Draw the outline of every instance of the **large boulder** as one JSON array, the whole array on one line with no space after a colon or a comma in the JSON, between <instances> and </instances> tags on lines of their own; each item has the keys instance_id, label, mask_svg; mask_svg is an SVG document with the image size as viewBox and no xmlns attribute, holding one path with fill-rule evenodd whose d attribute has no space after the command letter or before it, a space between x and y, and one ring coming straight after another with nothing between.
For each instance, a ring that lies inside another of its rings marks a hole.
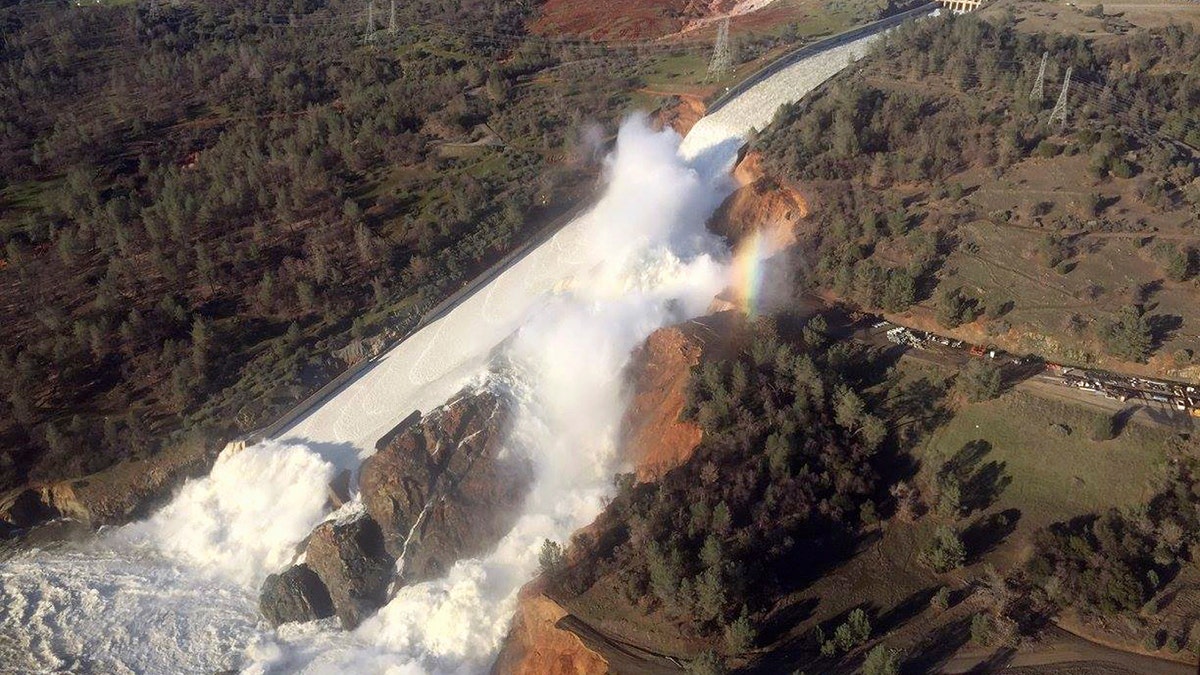
<instances>
[{"instance_id":1,"label":"large boulder","mask_svg":"<svg viewBox=\"0 0 1200 675\"><path fill-rule=\"evenodd\" d=\"M367 512L349 521L322 522L310 535L305 550L305 564L327 592L334 613L346 628L353 628L387 601L388 587L439 577L460 559L481 555L492 549L514 524L532 478L531 464L501 451L510 421L510 404L496 394L488 392L465 393L444 407L422 418L408 420L384 437L376 455L367 460L360 471L359 490ZM260 602L265 616L274 623L321 618L315 581L295 566L265 583Z\"/></svg>"},{"instance_id":2,"label":"large boulder","mask_svg":"<svg viewBox=\"0 0 1200 675\"><path fill-rule=\"evenodd\" d=\"M386 552L380 526L369 517L359 517L348 522L328 521L317 526L311 535L306 550L306 563L325 586L336 614L345 628L352 629L387 601L387 590L395 570L395 559Z\"/></svg>"},{"instance_id":3,"label":"large boulder","mask_svg":"<svg viewBox=\"0 0 1200 675\"><path fill-rule=\"evenodd\" d=\"M360 492L368 514L381 526L387 552L401 562L401 582L411 583L443 575L455 561L484 554L493 548L515 523L533 475L530 462L505 455L501 452L511 418L511 405L506 399L487 391L463 396L396 436L387 446L364 463L360 478Z\"/></svg>"},{"instance_id":4,"label":"large boulder","mask_svg":"<svg viewBox=\"0 0 1200 675\"><path fill-rule=\"evenodd\" d=\"M260 599L260 607L263 614L274 627L289 622L306 622L334 616L334 607L327 588L318 576L307 564L300 563L279 574L271 574L265 581Z\"/></svg>"}]
</instances>

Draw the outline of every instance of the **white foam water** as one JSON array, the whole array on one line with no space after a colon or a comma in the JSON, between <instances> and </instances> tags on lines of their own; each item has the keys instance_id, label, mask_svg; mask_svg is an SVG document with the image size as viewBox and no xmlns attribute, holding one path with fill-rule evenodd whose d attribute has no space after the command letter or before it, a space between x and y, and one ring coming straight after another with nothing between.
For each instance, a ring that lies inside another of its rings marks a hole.
<instances>
[{"instance_id":1,"label":"white foam water","mask_svg":"<svg viewBox=\"0 0 1200 675\"><path fill-rule=\"evenodd\" d=\"M707 218L733 187L728 175L748 126L727 120L698 127L682 147L674 132L655 133L640 115L624 124L608 168L608 189L597 206L406 343L275 441L220 458L209 476L187 483L169 505L146 521L100 533L92 543L24 553L0 563L0 657L10 669L109 672L200 672L239 669L254 673L316 672L474 673L487 671L509 624L518 588L535 573L538 549L545 538L561 541L599 514L616 468L615 431L624 407L618 377L633 348L657 327L701 314L727 281L727 251L704 227ZM443 579L401 588L385 607L350 634L336 629L331 620L271 630L257 614L257 591L266 575L294 561L296 544L323 518L327 482L338 468L353 468L373 450L373 441L415 408L428 410L498 363L493 373L520 405L505 451L527 456L536 468L534 485L517 524L489 556L457 562ZM793 100L807 91L792 84L788 96Z\"/></svg>"}]
</instances>

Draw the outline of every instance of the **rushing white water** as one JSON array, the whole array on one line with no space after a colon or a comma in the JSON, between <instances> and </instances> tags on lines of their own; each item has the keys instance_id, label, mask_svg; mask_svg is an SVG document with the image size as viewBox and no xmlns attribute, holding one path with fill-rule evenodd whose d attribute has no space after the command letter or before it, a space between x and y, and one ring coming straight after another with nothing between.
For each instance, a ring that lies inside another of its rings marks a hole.
<instances>
[{"instance_id":1,"label":"rushing white water","mask_svg":"<svg viewBox=\"0 0 1200 675\"><path fill-rule=\"evenodd\" d=\"M188 483L168 506L146 521L100 534L88 545L27 552L0 564L0 656L17 670L58 669L112 672L193 672L238 668L253 672L485 672L506 631L518 588L533 574L542 539L563 540L599 513L616 469L614 434L624 407L618 377L632 349L657 327L701 314L728 280L727 253L703 225L732 187L728 174L745 133L763 121L759 113L697 126L682 147L675 133L654 133L639 116L624 125L608 169L608 189L597 206L404 344L276 440L219 460L209 477ZM506 451L526 455L535 467L535 482L517 524L488 557L457 562L444 579L401 588L388 605L350 634L336 629L332 621L270 629L257 615L257 590L267 573L284 568L295 556L295 546L322 517L326 485L336 469L356 467L380 436L415 409L428 410L487 371L520 405ZM828 58L845 63L853 52L839 48L809 75L801 62L755 88L787 85L786 101L795 99L833 74Z\"/></svg>"}]
</instances>

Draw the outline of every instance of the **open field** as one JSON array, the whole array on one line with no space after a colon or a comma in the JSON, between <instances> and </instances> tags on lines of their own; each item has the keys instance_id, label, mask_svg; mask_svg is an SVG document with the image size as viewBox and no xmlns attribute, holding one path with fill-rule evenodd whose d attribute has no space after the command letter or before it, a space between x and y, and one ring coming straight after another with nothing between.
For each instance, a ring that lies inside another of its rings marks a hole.
<instances>
[{"instance_id":1,"label":"open field","mask_svg":"<svg viewBox=\"0 0 1200 675\"><path fill-rule=\"evenodd\" d=\"M966 406L948 424L938 429L916 455L923 462L922 474L927 480L953 458L969 453L976 474L993 474L975 487L995 494L974 496L991 502L975 510L980 517L1013 509L1020 511L1017 536L1059 520L1112 507L1133 506L1150 497L1149 480L1165 459L1171 432L1138 424L1128 425L1117 439L1100 442L1091 439L1091 431L1100 415L1064 403L1042 399L1017 390L995 400Z\"/></svg>"}]
</instances>

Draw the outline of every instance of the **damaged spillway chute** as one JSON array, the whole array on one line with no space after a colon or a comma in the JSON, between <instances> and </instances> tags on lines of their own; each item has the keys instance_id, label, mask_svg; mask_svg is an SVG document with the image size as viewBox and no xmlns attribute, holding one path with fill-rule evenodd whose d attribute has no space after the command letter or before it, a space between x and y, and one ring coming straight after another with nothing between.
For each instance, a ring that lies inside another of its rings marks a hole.
<instances>
[{"instance_id":1,"label":"damaged spillway chute","mask_svg":"<svg viewBox=\"0 0 1200 675\"><path fill-rule=\"evenodd\" d=\"M543 540L563 541L600 512L611 489L617 432L624 406L619 375L634 348L658 327L701 315L728 281L729 251L704 225L733 187L728 173L750 128L765 128L778 105L798 99L865 50L867 37L823 52L774 74L698 124L683 142L672 132L654 132L641 116L624 124L606 170L606 191L597 204L406 340L380 356L337 391L272 439L222 454L210 475L188 483L171 503L146 521L103 533L88 548L22 553L0 569L0 601L10 610L1 617L0 659L26 671L72 669L85 654L91 668L106 671L380 672L397 665L420 671L486 672L507 629L519 587L534 574ZM356 471L360 510L329 521L326 493L330 480L344 470ZM378 449L375 445L415 409L433 411ZM489 388L498 352L502 353L510 386ZM269 629L258 609L261 591L264 612L280 629ZM304 622L324 615L339 621Z\"/></svg>"}]
</instances>

